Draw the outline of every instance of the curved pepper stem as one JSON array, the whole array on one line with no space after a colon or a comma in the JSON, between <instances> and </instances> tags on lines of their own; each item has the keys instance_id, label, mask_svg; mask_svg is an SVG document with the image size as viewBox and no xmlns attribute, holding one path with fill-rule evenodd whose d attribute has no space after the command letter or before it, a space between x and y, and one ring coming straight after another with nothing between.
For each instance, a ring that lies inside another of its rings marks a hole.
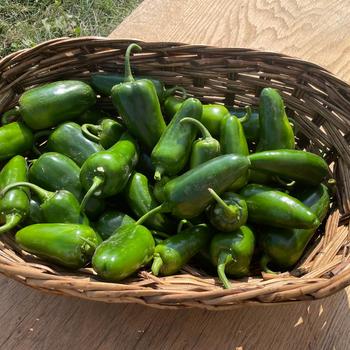
<instances>
[{"instance_id":1,"label":"curved pepper stem","mask_svg":"<svg viewBox=\"0 0 350 350\"><path fill-rule=\"evenodd\" d=\"M85 243L95 249L97 248L97 244L88 239L84 237L79 236L79 240L80 238Z\"/></svg>"},{"instance_id":2,"label":"curved pepper stem","mask_svg":"<svg viewBox=\"0 0 350 350\"><path fill-rule=\"evenodd\" d=\"M20 108L17 106L4 113L3 114L1 118L1 124L4 125L17 121L21 116L20 112Z\"/></svg>"},{"instance_id":3,"label":"curved pepper stem","mask_svg":"<svg viewBox=\"0 0 350 350\"><path fill-rule=\"evenodd\" d=\"M141 53L142 49L139 45L135 44L137 43L133 43L128 46L128 47L125 54L125 75L124 82L131 82L135 80L133 76L131 71L130 60L131 51L133 50Z\"/></svg>"},{"instance_id":4,"label":"curved pepper stem","mask_svg":"<svg viewBox=\"0 0 350 350\"><path fill-rule=\"evenodd\" d=\"M223 284L225 289L229 289L231 288L231 284L228 279L225 273L225 269L226 265L233 260L232 256L229 252L223 251L219 253L217 269L218 276L220 280Z\"/></svg>"},{"instance_id":5,"label":"curved pepper stem","mask_svg":"<svg viewBox=\"0 0 350 350\"><path fill-rule=\"evenodd\" d=\"M80 204L80 211L83 212L85 211L85 208L88 202L92 195L97 194L96 192L98 192L100 188L103 184L105 180L104 176L100 175L102 176L96 176L93 178L93 182L91 186L84 196Z\"/></svg>"},{"instance_id":6,"label":"curved pepper stem","mask_svg":"<svg viewBox=\"0 0 350 350\"><path fill-rule=\"evenodd\" d=\"M184 225L188 225L190 228L193 227L193 224L189 221L186 219L182 219L179 223L177 229L177 233L180 233L181 232Z\"/></svg>"},{"instance_id":7,"label":"curved pepper stem","mask_svg":"<svg viewBox=\"0 0 350 350\"><path fill-rule=\"evenodd\" d=\"M99 142L100 142L100 137L97 136L96 134L97 134L101 131L101 127L99 125L89 124L83 124L81 127L82 132L84 136L85 136L92 141Z\"/></svg>"},{"instance_id":8,"label":"curved pepper stem","mask_svg":"<svg viewBox=\"0 0 350 350\"><path fill-rule=\"evenodd\" d=\"M138 225L142 225L142 223L152 216L162 212L166 209L165 208L163 204L154 208L145 214L140 218L137 220L135 224Z\"/></svg>"},{"instance_id":9,"label":"curved pepper stem","mask_svg":"<svg viewBox=\"0 0 350 350\"><path fill-rule=\"evenodd\" d=\"M208 190L212 196L220 206L222 206L225 212L228 216L237 216L239 213L239 208L232 206L228 205L212 188L208 188ZM238 204L237 205L238 207Z\"/></svg>"},{"instance_id":10,"label":"curved pepper stem","mask_svg":"<svg viewBox=\"0 0 350 350\"><path fill-rule=\"evenodd\" d=\"M0 227L0 234L7 232L12 229L16 227L21 221L23 218L23 216L21 214L17 213L13 213L6 215L5 224L1 226Z\"/></svg>"},{"instance_id":11,"label":"curved pepper stem","mask_svg":"<svg viewBox=\"0 0 350 350\"><path fill-rule=\"evenodd\" d=\"M12 189L23 186L28 188L33 191L37 194L41 202L43 202L47 200L52 196L54 195L54 192L48 191L34 184L27 182L16 182L6 186L2 189L0 193L0 197L3 197L6 193Z\"/></svg>"},{"instance_id":12,"label":"curved pepper stem","mask_svg":"<svg viewBox=\"0 0 350 350\"><path fill-rule=\"evenodd\" d=\"M198 128L202 135L202 138L207 139L211 139L213 138L209 131L201 122L196 119L188 117L184 117L180 122L181 123L190 123L194 125Z\"/></svg>"},{"instance_id":13,"label":"curved pepper stem","mask_svg":"<svg viewBox=\"0 0 350 350\"><path fill-rule=\"evenodd\" d=\"M239 118L238 118L241 123L243 123L247 122L250 118L252 114L252 110L250 106L247 106L245 107L246 113L243 117Z\"/></svg>"},{"instance_id":14,"label":"curved pepper stem","mask_svg":"<svg viewBox=\"0 0 350 350\"><path fill-rule=\"evenodd\" d=\"M270 268L269 270L268 264L270 263L270 259L267 255L263 255L260 260L260 266L263 271L267 273L273 274L277 274L277 272L273 271Z\"/></svg>"},{"instance_id":15,"label":"curved pepper stem","mask_svg":"<svg viewBox=\"0 0 350 350\"><path fill-rule=\"evenodd\" d=\"M159 272L164 263L162 259L158 253L155 253L154 255L154 259L152 265L151 270L154 276L158 276L159 274Z\"/></svg>"},{"instance_id":16,"label":"curved pepper stem","mask_svg":"<svg viewBox=\"0 0 350 350\"><path fill-rule=\"evenodd\" d=\"M183 87L179 86L175 86L175 87L164 90L166 91L163 94L163 100L164 100L175 93L176 91L180 91L182 94L182 99L186 99L187 97L187 92Z\"/></svg>"}]
</instances>

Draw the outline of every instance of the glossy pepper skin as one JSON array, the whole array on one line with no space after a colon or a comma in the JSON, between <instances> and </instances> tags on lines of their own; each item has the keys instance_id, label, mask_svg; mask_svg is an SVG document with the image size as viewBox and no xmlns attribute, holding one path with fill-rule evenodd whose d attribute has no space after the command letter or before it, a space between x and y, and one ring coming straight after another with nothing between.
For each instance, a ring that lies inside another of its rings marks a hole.
<instances>
[{"instance_id":1,"label":"glossy pepper skin","mask_svg":"<svg viewBox=\"0 0 350 350\"><path fill-rule=\"evenodd\" d=\"M95 94L91 87L84 82L71 80L59 81L33 88L23 93L19 99L20 113L24 121L31 129L36 130L46 129L59 124L65 121L76 119L89 108L95 104L96 100Z\"/></svg>"},{"instance_id":2,"label":"glossy pepper skin","mask_svg":"<svg viewBox=\"0 0 350 350\"><path fill-rule=\"evenodd\" d=\"M253 223L269 225L271 226L285 228L314 228L319 225L319 221L315 214L311 212L309 208L302 203L297 199L283 192L275 190L274 188L256 184L249 184L240 191L240 193L247 203L249 216L249 222Z\"/></svg>"},{"instance_id":3,"label":"glossy pepper skin","mask_svg":"<svg viewBox=\"0 0 350 350\"><path fill-rule=\"evenodd\" d=\"M87 201L92 195L103 198L112 196L121 192L125 187L138 160L137 146L135 142L128 134L124 134L122 138L113 146L107 150L93 154L86 160L81 168L80 175L80 180L83 187L87 192L82 202L82 208L84 208Z\"/></svg>"},{"instance_id":4,"label":"glossy pepper skin","mask_svg":"<svg viewBox=\"0 0 350 350\"><path fill-rule=\"evenodd\" d=\"M72 193L78 200L82 199L84 194L82 186L80 182L80 169L74 161L62 154L55 152L48 152L41 155L32 165L29 170L29 181L47 190L52 191L66 190ZM90 197L85 209L85 213L92 219L97 217L104 211L105 205L104 200L94 197Z\"/></svg>"},{"instance_id":5,"label":"glossy pepper skin","mask_svg":"<svg viewBox=\"0 0 350 350\"><path fill-rule=\"evenodd\" d=\"M109 96L111 95L111 91L114 86L125 82L125 75L121 74L100 73L96 73L91 75L91 84L96 91L104 95ZM161 81L145 76L135 76L134 80L142 80L146 79L151 81L154 86L159 100L162 101L164 92L165 91L163 83Z\"/></svg>"},{"instance_id":6,"label":"glossy pepper skin","mask_svg":"<svg viewBox=\"0 0 350 350\"><path fill-rule=\"evenodd\" d=\"M52 262L70 269L78 269L83 267L88 264L94 252L96 247L101 241L101 240L91 227L85 225L60 223L50 224L36 224L24 227L16 233L15 239L18 245L24 250Z\"/></svg>"},{"instance_id":7,"label":"glossy pepper skin","mask_svg":"<svg viewBox=\"0 0 350 350\"><path fill-rule=\"evenodd\" d=\"M251 229L247 226L241 226L238 230L228 233L220 233L215 235L212 240L210 246L210 253L212 262L217 268L218 275L225 288L231 288L231 284L227 278L226 274L239 278L249 275L249 268L254 250L255 242L255 237Z\"/></svg>"},{"instance_id":8,"label":"glossy pepper skin","mask_svg":"<svg viewBox=\"0 0 350 350\"><path fill-rule=\"evenodd\" d=\"M107 118L108 119L102 119L100 123L96 125L92 124L83 124L82 129L84 136L94 142L99 143L102 147L106 149L111 147L118 141L125 130L121 124L115 120Z\"/></svg>"},{"instance_id":9,"label":"glossy pepper skin","mask_svg":"<svg viewBox=\"0 0 350 350\"><path fill-rule=\"evenodd\" d=\"M47 145L47 149L52 152L55 152L63 154L70 158L80 167L88 157L93 154L100 151L105 149L99 144L90 140L83 135L81 127L76 123L72 122L68 122L62 124L55 129L50 135L48 139Z\"/></svg>"},{"instance_id":10,"label":"glossy pepper skin","mask_svg":"<svg viewBox=\"0 0 350 350\"><path fill-rule=\"evenodd\" d=\"M163 191L165 184L171 180L172 179L171 177L163 176L161 180L156 182L155 183L153 187L153 192L155 199L159 202L163 202L165 199Z\"/></svg>"},{"instance_id":11,"label":"glossy pepper skin","mask_svg":"<svg viewBox=\"0 0 350 350\"><path fill-rule=\"evenodd\" d=\"M153 213L148 213L135 223L119 227L111 237L100 244L96 250L92 259L92 266L99 276L103 279L116 282L124 279L134 273L142 267L150 262L154 253L155 244L152 233L141 223Z\"/></svg>"},{"instance_id":12,"label":"glossy pepper skin","mask_svg":"<svg viewBox=\"0 0 350 350\"><path fill-rule=\"evenodd\" d=\"M195 119L191 118L183 118L180 123L189 123L195 125L200 132L202 137L194 142L192 145L190 160L190 168L193 168L203 163L220 155L221 154L220 149L220 142L213 138L208 130L202 123Z\"/></svg>"},{"instance_id":13,"label":"glossy pepper skin","mask_svg":"<svg viewBox=\"0 0 350 350\"><path fill-rule=\"evenodd\" d=\"M30 129L22 123L18 122L13 122L0 127L0 161L9 159L16 155L20 154L24 154L32 149L34 140L33 135Z\"/></svg>"},{"instance_id":14,"label":"glossy pepper skin","mask_svg":"<svg viewBox=\"0 0 350 350\"><path fill-rule=\"evenodd\" d=\"M167 182L163 189L164 201L160 210L167 212L171 212L172 215L181 219L191 219L201 214L210 203L214 200L207 188L211 188L219 194L223 193L231 184L235 179L240 177L249 168L249 161L247 157L232 154L230 155L224 155L217 157L202 164Z\"/></svg>"},{"instance_id":15,"label":"glossy pepper skin","mask_svg":"<svg viewBox=\"0 0 350 350\"><path fill-rule=\"evenodd\" d=\"M12 229L22 222L29 214L30 207L28 194L22 188L16 188L6 193L0 200L0 213L3 224L0 228L0 233L6 232ZM0 189L4 189L7 186L18 181L27 181L27 166L25 158L19 155L9 160L2 169L0 173Z\"/></svg>"},{"instance_id":16,"label":"glossy pepper skin","mask_svg":"<svg viewBox=\"0 0 350 350\"><path fill-rule=\"evenodd\" d=\"M130 67L130 56L131 50L136 49L141 52L141 47L136 44L131 44L127 49L125 57L125 78L124 83L113 86L111 93L112 102L118 111L129 132L138 140L145 149L150 152L156 144L161 136L166 126L164 119L162 115L159 100L153 82L147 79L135 80L132 75Z\"/></svg>"},{"instance_id":17,"label":"glossy pepper skin","mask_svg":"<svg viewBox=\"0 0 350 350\"><path fill-rule=\"evenodd\" d=\"M209 228L205 225L196 225L164 240L155 247L153 264L152 265L152 273L156 276L160 275L165 276L172 275L176 273L195 255L208 244L211 236Z\"/></svg>"},{"instance_id":18,"label":"glossy pepper skin","mask_svg":"<svg viewBox=\"0 0 350 350\"><path fill-rule=\"evenodd\" d=\"M275 150L259 152L249 155L249 158L251 162L251 169L282 177L287 179L296 181L298 183L310 185L317 185L329 174L328 166L325 160L317 155L306 151L281 149L282 150Z\"/></svg>"},{"instance_id":19,"label":"glossy pepper skin","mask_svg":"<svg viewBox=\"0 0 350 350\"><path fill-rule=\"evenodd\" d=\"M60 190L55 192L47 191L38 186L28 182L15 182L3 188L0 193L2 197L12 189L17 189L20 187L27 187L37 195L41 203L40 208L45 222L50 223L66 223L89 224L88 218L80 212L80 205L76 197L71 192L64 190Z\"/></svg>"},{"instance_id":20,"label":"glossy pepper skin","mask_svg":"<svg viewBox=\"0 0 350 350\"><path fill-rule=\"evenodd\" d=\"M173 176L179 173L185 166L190 156L191 148L193 142L197 134L197 130L195 126L188 123L182 123L181 121L186 117L190 117L199 120L201 119L202 111L202 104L198 99L190 98L183 103L178 111L167 126L164 132L155 146L151 154L151 158L154 166L156 167L154 178L159 181L163 175Z\"/></svg>"},{"instance_id":21,"label":"glossy pepper skin","mask_svg":"<svg viewBox=\"0 0 350 350\"><path fill-rule=\"evenodd\" d=\"M263 255L261 261L262 269L267 272L272 272L267 265L271 264L276 267L283 270L295 265L302 255L306 247L316 230L316 228L312 229L282 229L266 226L261 228L259 238L259 243L263 251ZM326 215L330 204L330 200L327 187L322 184L315 187L309 187L295 193L293 194L316 215L321 223Z\"/></svg>"},{"instance_id":22,"label":"glossy pepper skin","mask_svg":"<svg viewBox=\"0 0 350 350\"><path fill-rule=\"evenodd\" d=\"M25 221L25 226L28 225L39 223L43 223L45 222L45 218L43 216L42 210L40 206L41 204L40 200L35 196L31 196L29 204L29 213Z\"/></svg>"},{"instance_id":23,"label":"glossy pepper skin","mask_svg":"<svg viewBox=\"0 0 350 350\"><path fill-rule=\"evenodd\" d=\"M156 208L159 204L156 200L149 185L148 178L144 175L138 172L134 172L131 176L123 192L124 197L128 205L137 218L141 217L152 209ZM168 231L172 224L163 214L159 213L152 216L145 221L145 225L150 228L162 231Z\"/></svg>"},{"instance_id":24,"label":"glossy pepper skin","mask_svg":"<svg viewBox=\"0 0 350 350\"><path fill-rule=\"evenodd\" d=\"M283 101L278 91L272 88L264 88L261 92L259 102L259 139L256 151L261 151L279 149L294 149L295 147L294 133L292 128L286 115Z\"/></svg>"},{"instance_id":25,"label":"glossy pepper skin","mask_svg":"<svg viewBox=\"0 0 350 350\"><path fill-rule=\"evenodd\" d=\"M119 211L109 210L101 215L98 220L94 225L95 231L100 235L103 240L106 240L114 234L118 228L130 224L135 223L135 220L128 215Z\"/></svg>"},{"instance_id":26,"label":"glossy pepper skin","mask_svg":"<svg viewBox=\"0 0 350 350\"><path fill-rule=\"evenodd\" d=\"M230 109L230 114L236 116L240 121L242 125L245 137L248 142L257 142L259 138L260 125L259 124L259 112L257 111L252 111L250 116L248 117L250 118L242 119L246 114L246 109Z\"/></svg>"},{"instance_id":27,"label":"glossy pepper skin","mask_svg":"<svg viewBox=\"0 0 350 350\"><path fill-rule=\"evenodd\" d=\"M248 208L246 203L242 196L235 193L229 192L224 192L221 196L217 195L215 191L211 189L208 189L211 194L216 201L216 203L213 203L210 207L207 214L208 214L209 220L212 226L218 230L224 232L231 232L237 230L241 226L246 224L248 217Z\"/></svg>"}]
</instances>

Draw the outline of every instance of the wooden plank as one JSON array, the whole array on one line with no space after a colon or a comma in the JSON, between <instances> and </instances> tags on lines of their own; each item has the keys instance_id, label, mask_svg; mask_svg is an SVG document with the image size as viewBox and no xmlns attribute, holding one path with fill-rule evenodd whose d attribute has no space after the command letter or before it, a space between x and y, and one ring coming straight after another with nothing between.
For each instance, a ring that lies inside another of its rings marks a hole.
<instances>
[{"instance_id":1,"label":"wooden plank","mask_svg":"<svg viewBox=\"0 0 350 350\"><path fill-rule=\"evenodd\" d=\"M350 51L350 37L348 33L350 26L350 3L342 0L313 0L271 1L255 0L237 1L221 0L217 1L207 0L144 0L142 4L123 22L112 32L111 37L120 38L136 38L147 41L178 41L182 42L208 44L223 47L241 47L278 52L297 57L319 64L345 80L350 81L350 66L348 62L348 55Z\"/></svg>"}]
</instances>

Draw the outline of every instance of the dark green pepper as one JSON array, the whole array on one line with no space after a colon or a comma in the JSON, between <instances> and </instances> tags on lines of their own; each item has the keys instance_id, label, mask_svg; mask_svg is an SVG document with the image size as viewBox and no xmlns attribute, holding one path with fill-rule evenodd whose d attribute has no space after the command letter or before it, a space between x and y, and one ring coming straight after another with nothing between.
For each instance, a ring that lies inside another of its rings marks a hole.
<instances>
[{"instance_id":1,"label":"dark green pepper","mask_svg":"<svg viewBox=\"0 0 350 350\"><path fill-rule=\"evenodd\" d=\"M135 223L119 227L112 236L98 246L92 259L92 265L97 274L104 279L117 282L131 275L142 267L150 262L153 257L155 245L152 233L141 223L153 214L155 210L146 214Z\"/></svg>"},{"instance_id":2,"label":"dark green pepper","mask_svg":"<svg viewBox=\"0 0 350 350\"><path fill-rule=\"evenodd\" d=\"M42 210L40 206L42 204L41 203L37 196L31 196L29 204L29 213L26 220L26 225L29 225L39 223L43 223L45 222L45 218L43 216Z\"/></svg>"},{"instance_id":3,"label":"dark green pepper","mask_svg":"<svg viewBox=\"0 0 350 350\"><path fill-rule=\"evenodd\" d=\"M80 180L83 187L87 192L84 197L81 204L81 208L84 209L88 199L93 195L104 198L112 196L122 191L126 185L136 164L138 159L137 146L134 140L129 135L124 134L121 139L113 146L107 150L93 154L86 160L81 168L80 175Z\"/></svg>"},{"instance_id":4,"label":"dark green pepper","mask_svg":"<svg viewBox=\"0 0 350 350\"><path fill-rule=\"evenodd\" d=\"M312 185L317 185L329 174L328 166L323 158L315 154L306 151L281 149L282 150L274 150L255 153L250 155L249 158L251 162L251 169L260 171L305 184Z\"/></svg>"},{"instance_id":5,"label":"dark green pepper","mask_svg":"<svg viewBox=\"0 0 350 350\"><path fill-rule=\"evenodd\" d=\"M22 123L18 122L13 122L0 127L0 161L9 159L16 155L26 153L32 149L34 140L33 135L30 129Z\"/></svg>"},{"instance_id":6,"label":"dark green pepper","mask_svg":"<svg viewBox=\"0 0 350 350\"><path fill-rule=\"evenodd\" d=\"M151 156L152 161L156 169L154 177L156 180L160 180L162 175L168 175L170 176L178 174L185 166L190 156L191 148L193 142L197 134L197 130L195 126L188 123L181 123L181 120L186 117L190 117L199 120L201 119L202 111L202 104L198 99L192 98L188 98L181 106L179 110L167 126L160 139L153 149Z\"/></svg>"},{"instance_id":7,"label":"dark green pepper","mask_svg":"<svg viewBox=\"0 0 350 350\"><path fill-rule=\"evenodd\" d=\"M219 194L223 193L231 184L234 181L247 171L250 163L247 157L231 154L217 157L202 164L167 182L163 189L162 193L164 200L162 205L152 210L155 212L171 212L172 215L181 219L190 219L200 215L210 203L214 200L207 188L213 188Z\"/></svg>"},{"instance_id":8,"label":"dark green pepper","mask_svg":"<svg viewBox=\"0 0 350 350\"><path fill-rule=\"evenodd\" d=\"M15 182L3 188L0 193L2 199L6 193L11 190L20 187L27 187L36 194L41 202L40 206L44 220L48 223L66 223L89 224L89 222L86 216L80 212L80 205L76 197L71 192L64 190L60 190L55 192L47 191L37 185L27 182Z\"/></svg>"},{"instance_id":9,"label":"dark green pepper","mask_svg":"<svg viewBox=\"0 0 350 350\"><path fill-rule=\"evenodd\" d=\"M302 203L297 199L285 193L266 186L255 184L250 184L242 189L240 193L246 201L248 207L249 217L249 222L268 225L276 227L287 228L316 228L319 224L319 219L311 212L309 208Z\"/></svg>"},{"instance_id":10,"label":"dark green pepper","mask_svg":"<svg viewBox=\"0 0 350 350\"><path fill-rule=\"evenodd\" d=\"M0 228L0 233L6 232L12 229L22 222L28 215L30 207L28 194L22 188L15 188L5 194L0 201L0 212L2 220L4 223ZM5 164L0 173L0 188L2 189L11 184L21 181L27 181L27 166L25 158L19 155L13 158Z\"/></svg>"},{"instance_id":11,"label":"dark green pepper","mask_svg":"<svg viewBox=\"0 0 350 350\"><path fill-rule=\"evenodd\" d=\"M103 111L99 108L95 106L93 106L93 107L87 110L83 113L77 118L74 121L80 125L82 125L87 123L91 124L95 124L99 122L101 120L106 118L110 118L110 115L104 111Z\"/></svg>"},{"instance_id":12,"label":"dark green pepper","mask_svg":"<svg viewBox=\"0 0 350 350\"><path fill-rule=\"evenodd\" d=\"M117 211L109 210L101 215L97 222L94 225L96 232L101 236L103 240L105 240L112 236L118 228L135 222L135 220L128 215L124 213Z\"/></svg>"},{"instance_id":13,"label":"dark green pepper","mask_svg":"<svg viewBox=\"0 0 350 350\"><path fill-rule=\"evenodd\" d=\"M134 172L131 176L123 192L126 201L132 211L136 216L138 218L142 217L145 214L159 205L159 204L154 197L146 176L138 172ZM145 221L146 226L160 231L165 230L165 231L169 230L169 227L173 226L171 222L162 214L158 213Z\"/></svg>"},{"instance_id":14,"label":"dark green pepper","mask_svg":"<svg viewBox=\"0 0 350 350\"><path fill-rule=\"evenodd\" d=\"M216 234L213 238L210 245L210 251L212 262L217 268L218 275L225 288L231 288L231 284L227 278L226 274L239 278L249 275L249 267L253 255L255 243L255 238L251 229L247 226L241 226L238 230L228 233L224 233Z\"/></svg>"},{"instance_id":15,"label":"dark green pepper","mask_svg":"<svg viewBox=\"0 0 350 350\"><path fill-rule=\"evenodd\" d=\"M164 100L163 109L165 115L168 119L172 119L176 113L177 113L181 106L184 101L184 99L176 96L170 95L172 96L169 96Z\"/></svg>"},{"instance_id":16,"label":"dark green pepper","mask_svg":"<svg viewBox=\"0 0 350 350\"><path fill-rule=\"evenodd\" d=\"M296 264L302 255L307 245L313 236L317 228L309 229L298 229L294 228L290 229L281 229L267 226L260 229L259 242L263 251L263 255L261 261L262 269L267 272L272 272L268 266L270 264L281 269L286 269ZM317 216L320 222L323 221L329 208L330 200L327 187L322 184L315 187L310 187L301 191L294 193L294 196L300 200L305 205Z\"/></svg>"},{"instance_id":17,"label":"dark green pepper","mask_svg":"<svg viewBox=\"0 0 350 350\"><path fill-rule=\"evenodd\" d=\"M24 227L15 234L16 241L22 249L44 259L71 269L78 269L83 267L89 263L97 245L99 244L101 240L91 227L85 225L73 224L56 223L54 224L36 224Z\"/></svg>"},{"instance_id":18,"label":"dark green pepper","mask_svg":"<svg viewBox=\"0 0 350 350\"><path fill-rule=\"evenodd\" d=\"M172 178L165 176L163 176L160 181L158 181L154 184L153 189L153 193L156 200L160 202L163 202L165 199L163 192L163 189L166 183L170 181Z\"/></svg>"},{"instance_id":19,"label":"dark green pepper","mask_svg":"<svg viewBox=\"0 0 350 350\"><path fill-rule=\"evenodd\" d=\"M248 208L246 203L242 196L235 193L229 192L223 193L221 197L213 190L210 187L209 191L213 197L217 202L211 205L208 211L208 215L210 222L214 227L220 231L227 232L231 232L236 230L247 222L248 216Z\"/></svg>"},{"instance_id":20,"label":"dark green pepper","mask_svg":"<svg viewBox=\"0 0 350 350\"><path fill-rule=\"evenodd\" d=\"M82 125L82 131L85 136L92 141L99 143L106 149L111 147L118 141L125 130L123 126L118 122L112 119L102 119L98 125L90 124L86 124Z\"/></svg>"},{"instance_id":21,"label":"dark green pepper","mask_svg":"<svg viewBox=\"0 0 350 350\"><path fill-rule=\"evenodd\" d=\"M287 115L286 115L283 101L278 91L272 88L265 88L261 91L259 103L259 140L257 146L257 151L261 151L277 149L295 149L295 144L293 129L289 122Z\"/></svg>"},{"instance_id":22,"label":"dark green pepper","mask_svg":"<svg viewBox=\"0 0 350 350\"><path fill-rule=\"evenodd\" d=\"M30 128L35 130L46 129L50 127L55 126L65 121L77 119L82 113L95 104L96 100L95 94L91 87L82 81L66 80L68 81L59 81L32 88L24 92L19 99L20 113L24 121Z\"/></svg>"},{"instance_id":23,"label":"dark green pepper","mask_svg":"<svg viewBox=\"0 0 350 350\"><path fill-rule=\"evenodd\" d=\"M190 163L190 168L193 168L203 163L220 155L220 143L215 139L211 135L207 128L199 121L195 119L186 117L181 120L181 123L191 123L197 127L201 133L202 137L198 140L194 141L191 152Z\"/></svg>"},{"instance_id":24,"label":"dark green pepper","mask_svg":"<svg viewBox=\"0 0 350 350\"><path fill-rule=\"evenodd\" d=\"M4 125L9 124L13 122L20 121L21 119L20 110L18 106L17 106L13 108L3 113L3 114L1 117L1 124Z\"/></svg>"},{"instance_id":25,"label":"dark green pepper","mask_svg":"<svg viewBox=\"0 0 350 350\"><path fill-rule=\"evenodd\" d=\"M248 142L257 142L259 138L259 133L260 129L259 122L259 112L257 111L252 111L250 116L249 117L249 118L244 119L244 115L245 117L247 110L242 108L243 109L234 109L230 110L231 115L235 115L240 120L243 127L244 134Z\"/></svg>"},{"instance_id":26,"label":"dark green pepper","mask_svg":"<svg viewBox=\"0 0 350 350\"><path fill-rule=\"evenodd\" d=\"M113 86L111 93L112 102L117 109L128 130L142 145L147 151L151 151L158 141L162 134L166 126L165 122L162 115L159 100L153 82L147 79L135 80L132 75L130 65L130 56L131 50L136 49L141 52L141 47L136 44L131 44L127 49L125 57L125 78L124 83Z\"/></svg>"},{"instance_id":27,"label":"dark green pepper","mask_svg":"<svg viewBox=\"0 0 350 350\"><path fill-rule=\"evenodd\" d=\"M152 271L153 275L158 276L159 274L165 276L172 275L176 273L195 255L208 244L210 237L210 231L206 225L198 225L189 228L175 235L170 237L163 241L155 247L154 260L152 266Z\"/></svg>"},{"instance_id":28,"label":"dark green pepper","mask_svg":"<svg viewBox=\"0 0 350 350\"><path fill-rule=\"evenodd\" d=\"M72 159L80 167L88 157L93 154L100 151L105 150L102 146L95 142L93 142L84 136L82 132L82 128L77 124L73 122L68 122L62 124L55 129L51 134L48 139L47 146L48 150L53 152L57 152L65 155Z\"/></svg>"}]
</instances>

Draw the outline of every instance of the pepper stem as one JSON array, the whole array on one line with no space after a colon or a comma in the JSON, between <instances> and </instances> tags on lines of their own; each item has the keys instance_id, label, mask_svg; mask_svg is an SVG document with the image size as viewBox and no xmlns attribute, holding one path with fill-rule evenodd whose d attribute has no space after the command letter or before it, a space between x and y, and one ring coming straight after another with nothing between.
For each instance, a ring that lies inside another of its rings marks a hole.
<instances>
[{"instance_id":1,"label":"pepper stem","mask_svg":"<svg viewBox=\"0 0 350 350\"><path fill-rule=\"evenodd\" d=\"M226 265L227 264L233 260L232 256L229 252L223 251L219 253L218 261L217 272L220 280L223 284L225 289L229 289L231 288L231 284L228 279L225 273L225 269Z\"/></svg>"},{"instance_id":2,"label":"pepper stem","mask_svg":"<svg viewBox=\"0 0 350 350\"><path fill-rule=\"evenodd\" d=\"M23 217L21 214L17 213L13 213L6 215L6 220L4 225L0 226L0 234L3 233L4 233L12 229L18 225L21 221Z\"/></svg>"},{"instance_id":3,"label":"pepper stem","mask_svg":"<svg viewBox=\"0 0 350 350\"><path fill-rule=\"evenodd\" d=\"M20 116L21 118L20 110L21 109L17 106L12 109L8 110L10 111L5 112L1 118L1 124L4 125L11 123L19 119Z\"/></svg>"},{"instance_id":4,"label":"pepper stem","mask_svg":"<svg viewBox=\"0 0 350 350\"><path fill-rule=\"evenodd\" d=\"M152 209L137 220L135 224L138 225L142 225L143 222L154 215L164 211L165 209L163 204Z\"/></svg>"},{"instance_id":5,"label":"pepper stem","mask_svg":"<svg viewBox=\"0 0 350 350\"><path fill-rule=\"evenodd\" d=\"M83 212L85 211L85 206L86 208L87 203L91 197L93 195L98 191L100 187L101 187L105 180L104 176L96 176L93 178L93 182L91 186L84 196L80 204L80 211Z\"/></svg>"},{"instance_id":6,"label":"pepper stem","mask_svg":"<svg viewBox=\"0 0 350 350\"><path fill-rule=\"evenodd\" d=\"M193 227L193 224L189 221L186 219L182 219L179 223L177 229L177 233L180 233L181 232L184 225L188 225L189 227Z\"/></svg>"},{"instance_id":7,"label":"pepper stem","mask_svg":"<svg viewBox=\"0 0 350 350\"><path fill-rule=\"evenodd\" d=\"M186 99L187 95L187 92L183 87L179 86L175 86L175 87L164 90L166 91L163 94L163 100L164 100L168 97L172 95L177 91L180 91L182 94L182 99Z\"/></svg>"},{"instance_id":8,"label":"pepper stem","mask_svg":"<svg viewBox=\"0 0 350 350\"><path fill-rule=\"evenodd\" d=\"M0 197L3 197L6 193L12 189L22 186L27 187L31 190L35 192L38 196L41 202L48 200L53 194L54 196L54 192L48 191L34 184L27 182L16 182L6 186L2 189L0 193Z\"/></svg>"},{"instance_id":9,"label":"pepper stem","mask_svg":"<svg viewBox=\"0 0 350 350\"><path fill-rule=\"evenodd\" d=\"M79 240L80 239L90 246L94 248L95 249L97 248L97 244L88 239L84 237L79 236Z\"/></svg>"},{"instance_id":10,"label":"pepper stem","mask_svg":"<svg viewBox=\"0 0 350 350\"><path fill-rule=\"evenodd\" d=\"M82 132L84 136L85 136L92 141L99 142L100 142L100 137L98 137L95 133L99 134L98 133L100 130L101 132L101 127L99 125L89 124L83 124L81 127Z\"/></svg>"},{"instance_id":11,"label":"pepper stem","mask_svg":"<svg viewBox=\"0 0 350 350\"><path fill-rule=\"evenodd\" d=\"M239 118L238 118L241 123L245 123L245 122L249 121L250 118L252 113L252 110L250 106L247 106L245 107L246 113L243 117Z\"/></svg>"},{"instance_id":12,"label":"pepper stem","mask_svg":"<svg viewBox=\"0 0 350 350\"><path fill-rule=\"evenodd\" d=\"M208 190L212 196L220 206L222 206L227 216L237 216L240 210L238 210L240 209L231 205L230 207L212 188L208 188Z\"/></svg>"},{"instance_id":13,"label":"pepper stem","mask_svg":"<svg viewBox=\"0 0 350 350\"><path fill-rule=\"evenodd\" d=\"M158 276L160 270L164 263L162 259L158 253L155 253L154 256L154 258L151 269L153 274L153 275Z\"/></svg>"},{"instance_id":14,"label":"pepper stem","mask_svg":"<svg viewBox=\"0 0 350 350\"><path fill-rule=\"evenodd\" d=\"M267 255L263 255L260 260L260 266L263 271L267 273L275 274L278 272L272 271L272 270L268 268L268 265L270 261L270 259Z\"/></svg>"},{"instance_id":15,"label":"pepper stem","mask_svg":"<svg viewBox=\"0 0 350 350\"><path fill-rule=\"evenodd\" d=\"M142 51L142 48L138 45L135 43L133 43L128 46L128 47L125 54L125 75L124 82L130 82L134 81L134 78L131 71L130 61L130 57L131 51L135 49L135 51L140 52Z\"/></svg>"},{"instance_id":16,"label":"pepper stem","mask_svg":"<svg viewBox=\"0 0 350 350\"><path fill-rule=\"evenodd\" d=\"M180 122L181 123L190 123L194 125L198 128L202 135L202 138L207 139L212 139L212 136L207 128L199 121L193 118L188 117L184 117Z\"/></svg>"},{"instance_id":17,"label":"pepper stem","mask_svg":"<svg viewBox=\"0 0 350 350\"><path fill-rule=\"evenodd\" d=\"M160 181L162 177L164 170L162 167L157 166L155 170L154 178L156 181Z\"/></svg>"}]
</instances>

